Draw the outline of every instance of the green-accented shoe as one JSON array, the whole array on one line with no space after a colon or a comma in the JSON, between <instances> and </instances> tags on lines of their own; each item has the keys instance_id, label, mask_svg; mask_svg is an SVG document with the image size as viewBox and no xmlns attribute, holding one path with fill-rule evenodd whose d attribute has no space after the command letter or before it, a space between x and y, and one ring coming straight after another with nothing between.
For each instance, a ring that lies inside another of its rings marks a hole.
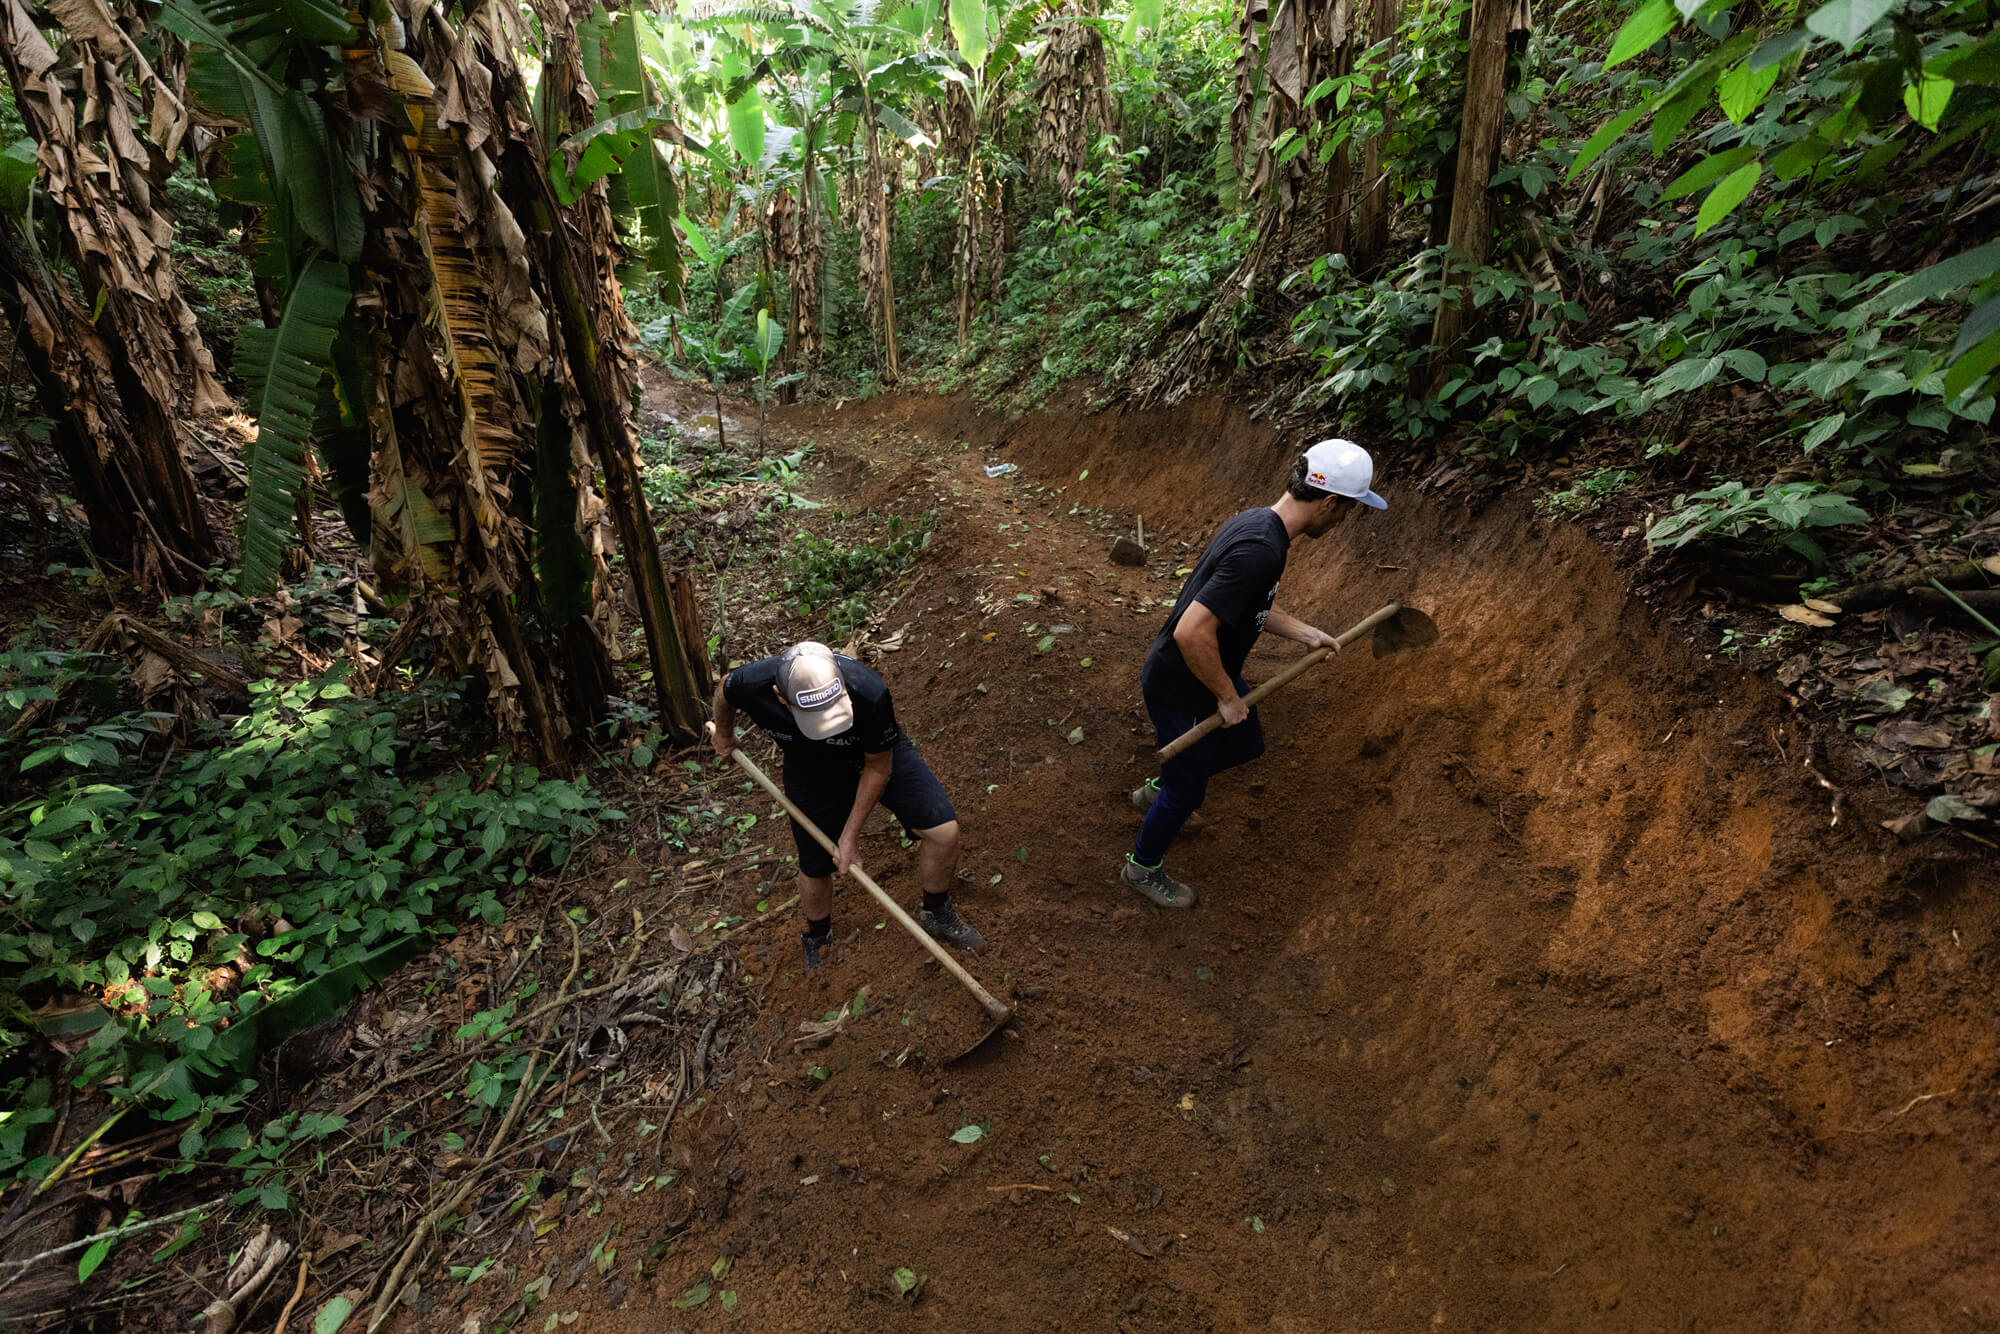
<instances>
[{"instance_id":1,"label":"green-accented shoe","mask_svg":"<svg viewBox=\"0 0 2000 1334\"><path fill-rule=\"evenodd\" d=\"M1149 779L1131 793L1132 804L1143 814L1147 813L1158 796L1158 779ZM1184 834L1199 833L1206 825L1206 819L1198 812L1190 814L1180 831Z\"/></svg>"},{"instance_id":2,"label":"green-accented shoe","mask_svg":"<svg viewBox=\"0 0 2000 1334\"><path fill-rule=\"evenodd\" d=\"M1195 893L1165 873L1163 865L1149 868L1138 863L1128 854L1120 876L1123 884L1162 908L1181 909L1192 907L1195 901Z\"/></svg>"}]
</instances>

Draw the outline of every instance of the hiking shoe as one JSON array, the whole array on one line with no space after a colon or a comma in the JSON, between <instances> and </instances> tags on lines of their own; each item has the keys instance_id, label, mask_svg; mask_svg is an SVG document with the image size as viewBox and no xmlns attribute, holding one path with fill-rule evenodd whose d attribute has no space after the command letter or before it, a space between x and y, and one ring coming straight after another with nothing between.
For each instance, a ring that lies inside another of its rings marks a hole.
<instances>
[{"instance_id":1,"label":"hiking shoe","mask_svg":"<svg viewBox=\"0 0 2000 1334\"><path fill-rule=\"evenodd\" d=\"M983 936L958 916L951 902L947 901L935 909L919 909L918 922L933 939L960 949L976 953L984 944Z\"/></svg>"},{"instance_id":2,"label":"hiking shoe","mask_svg":"<svg viewBox=\"0 0 2000 1334\"><path fill-rule=\"evenodd\" d=\"M1162 908L1190 908L1196 899L1193 891L1166 874L1163 865L1149 868L1137 863L1129 854L1121 871L1121 879L1123 884Z\"/></svg>"},{"instance_id":3,"label":"hiking shoe","mask_svg":"<svg viewBox=\"0 0 2000 1334\"><path fill-rule=\"evenodd\" d=\"M1143 814L1147 813L1158 796L1158 786L1157 779L1149 779L1131 793L1132 804ZM1189 815L1179 832L1188 834L1200 832L1206 825L1206 820L1197 811Z\"/></svg>"},{"instance_id":4,"label":"hiking shoe","mask_svg":"<svg viewBox=\"0 0 2000 1334\"><path fill-rule=\"evenodd\" d=\"M804 959L804 967L806 971L818 971L821 967L820 957L822 949L832 943L832 935L818 936L807 933L801 933Z\"/></svg>"}]
</instances>

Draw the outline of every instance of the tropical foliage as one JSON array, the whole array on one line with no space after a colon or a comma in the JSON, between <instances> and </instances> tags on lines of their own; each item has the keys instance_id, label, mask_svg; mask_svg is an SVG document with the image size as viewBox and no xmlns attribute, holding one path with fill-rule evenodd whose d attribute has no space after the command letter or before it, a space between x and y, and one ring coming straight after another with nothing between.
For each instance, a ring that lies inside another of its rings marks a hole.
<instances>
[{"instance_id":1,"label":"tropical foliage","mask_svg":"<svg viewBox=\"0 0 2000 1334\"><path fill-rule=\"evenodd\" d=\"M1791 596L1861 581L1887 545L1857 536L1917 502L1942 515L1898 561L1911 567L1991 518L1992 427L2000 337L2000 32L1971 0L1663 1L1531 10L1524 0L789 0L736 4L340 5L331 0L0 0L6 137L0 148L0 313L17 332L20 458L43 474L93 588L124 608L169 602L179 638L122 609L60 651L45 626L0 655L0 718L12 742L0 822L0 1061L20 1114L0 1120L0 1173L34 1171L61 1078L199 1125L185 1156L221 1146L269 1167L243 1130L204 1144L266 1040L334 1007L428 936L498 913L503 887L555 862L606 810L573 776L607 735L648 714L631 756L698 735L710 655L690 568L668 568L657 524L689 508L687 439L640 441L634 414L641 354L713 394L716 442L701 464L773 486L760 517L806 510L795 453L766 452L766 414L782 395L842 397L913 385L1032 405L1079 383L1096 403L1171 404L1226 384L1288 428L1342 429L1477 486L1543 462L1574 467L1544 511L1586 515L1644 491L1626 531L1660 561L1716 552ZM785 605L842 633L860 631L870 588L929 542L931 516L872 541L785 534ZM329 541L358 554L338 611L366 629L320 644L286 626ZM734 380L757 398L757 440L725 439L723 391ZM226 329L206 294L222 284L259 317ZM118 682L96 671L114 647L139 665ZM670 529L676 561L694 562L704 543Z\"/></svg>"}]
</instances>

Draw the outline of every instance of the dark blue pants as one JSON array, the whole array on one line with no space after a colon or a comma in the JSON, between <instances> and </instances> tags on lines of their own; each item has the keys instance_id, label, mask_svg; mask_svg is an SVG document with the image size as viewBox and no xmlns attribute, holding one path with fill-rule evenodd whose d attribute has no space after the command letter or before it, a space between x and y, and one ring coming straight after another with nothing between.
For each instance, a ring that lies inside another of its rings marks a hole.
<instances>
[{"instance_id":1,"label":"dark blue pants","mask_svg":"<svg viewBox=\"0 0 2000 1334\"><path fill-rule=\"evenodd\" d=\"M1158 795L1147 814L1133 849L1132 858L1147 866L1158 865L1186 820L1202 805L1210 776L1262 756L1265 748L1259 717L1254 706L1245 721L1233 727L1221 727L1161 766ZM1165 747L1216 710L1212 699L1196 713L1193 706L1148 692L1143 696L1146 708L1155 728L1158 746ZM1233 679L1239 694L1248 693L1248 684L1239 677Z\"/></svg>"}]
</instances>

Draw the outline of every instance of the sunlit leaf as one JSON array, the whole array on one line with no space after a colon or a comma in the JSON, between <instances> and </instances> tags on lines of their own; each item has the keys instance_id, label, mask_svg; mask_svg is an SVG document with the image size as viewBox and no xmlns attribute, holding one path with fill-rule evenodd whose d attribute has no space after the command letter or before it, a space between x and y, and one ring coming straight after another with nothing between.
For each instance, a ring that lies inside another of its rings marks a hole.
<instances>
[{"instance_id":1,"label":"sunlit leaf","mask_svg":"<svg viewBox=\"0 0 2000 1334\"><path fill-rule=\"evenodd\" d=\"M1702 203L1697 215L1696 234L1700 235L1722 221L1744 201L1758 183L1763 169L1761 163L1751 162L1739 168L1723 179Z\"/></svg>"},{"instance_id":2,"label":"sunlit leaf","mask_svg":"<svg viewBox=\"0 0 2000 1334\"><path fill-rule=\"evenodd\" d=\"M315 1315L313 1324L314 1334L337 1334L353 1311L353 1301L344 1294L333 1298L324 1304Z\"/></svg>"},{"instance_id":3,"label":"sunlit leaf","mask_svg":"<svg viewBox=\"0 0 2000 1334\"><path fill-rule=\"evenodd\" d=\"M1691 195L1736 171L1754 158L1755 148L1745 145L1711 156L1696 164L1671 182L1660 196L1661 202L1668 202Z\"/></svg>"},{"instance_id":4,"label":"sunlit leaf","mask_svg":"<svg viewBox=\"0 0 2000 1334\"><path fill-rule=\"evenodd\" d=\"M1680 21L1680 16L1672 0L1648 0L1621 28L1605 61L1606 70L1645 52L1674 29Z\"/></svg>"},{"instance_id":5,"label":"sunlit leaf","mask_svg":"<svg viewBox=\"0 0 2000 1334\"><path fill-rule=\"evenodd\" d=\"M1904 0L1830 0L1807 18L1805 27L1813 33L1839 43L1844 49L1851 50L1874 27L1902 4Z\"/></svg>"},{"instance_id":6,"label":"sunlit leaf","mask_svg":"<svg viewBox=\"0 0 2000 1334\"><path fill-rule=\"evenodd\" d=\"M1642 104L1618 115L1599 128L1579 151L1566 179L1572 183L1592 163L1600 157L1646 113L1647 107Z\"/></svg>"},{"instance_id":7,"label":"sunlit leaf","mask_svg":"<svg viewBox=\"0 0 2000 1334\"><path fill-rule=\"evenodd\" d=\"M1927 130L1936 131L1955 87L1953 80L1926 72L1916 82L1906 86L1904 92L1904 102L1911 119Z\"/></svg>"},{"instance_id":8,"label":"sunlit leaf","mask_svg":"<svg viewBox=\"0 0 2000 1334\"><path fill-rule=\"evenodd\" d=\"M109 1253L115 1239L105 1238L96 1242L85 1251L79 1263L77 1274L78 1283L86 1281L97 1270Z\"/></svg>"},{"instance_id":9,"label":"sunlit leaf","mask_svg":"<svg viewBox=\"0 0 2000 1334\"><path fill-rule=\"evenodd\" d=\"M957 47L969 66L976 70L984 66L989 47L989 18L985 0L949 0L948 13L950 29Z\"/></svg>"},{"instance_id":10,"label":"sunlit leaf","mask_svg":"<svg viewBox=\"0 0 2000 1334\"><path fill-rule=\"evenodd\" d=\"M1733 122L1740 124L1746 123L1772 90L1779 72L1776 66L1754 69L1747 62L1731 70L1721 78L1717 86L1718 103L1726 116Z\"/></svg>"}]
</instances>

